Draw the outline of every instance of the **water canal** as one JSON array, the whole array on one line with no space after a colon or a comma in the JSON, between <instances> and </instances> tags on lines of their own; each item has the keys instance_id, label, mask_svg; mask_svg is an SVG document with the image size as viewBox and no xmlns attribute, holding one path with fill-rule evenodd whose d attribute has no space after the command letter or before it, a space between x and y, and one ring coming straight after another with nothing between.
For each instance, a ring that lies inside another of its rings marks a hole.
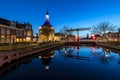
<instances>
[{"instance_id":1,"label":"water canal","mask_svg":"<svg viewBox=\"0 0 120 80\"><path fill-rule=\"evenodd\" d=\"M116 52L111 50L105 49L101 47L91 46L82 46L78 47L74 46L68 47L63 47L56 49L48 51L41 53L37 53L36 55L32 55L19 60L7 65L0 69L0 80L66 80L64 79L69 80L120 80L120 56L119 52Z\"/></svg>"}]
</instances>

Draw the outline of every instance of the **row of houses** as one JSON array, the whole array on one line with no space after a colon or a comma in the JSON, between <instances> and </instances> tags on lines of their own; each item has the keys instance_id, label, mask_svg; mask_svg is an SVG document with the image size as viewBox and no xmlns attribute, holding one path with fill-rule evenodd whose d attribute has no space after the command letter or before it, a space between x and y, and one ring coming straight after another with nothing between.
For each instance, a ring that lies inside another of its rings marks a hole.
<instances>
[{"instance_id":1,"label":"row of houses","mask_svg":"<svg viewBox=\"0 0 120 80\"><path fill-rule=\"evenodd\" d=\"M106 33L106 39L109 41L120 41L120 30L119 28L118 32L110 32Z\"/></svg>"},{"instance_id":2,"label":"row of houses","mask_svg":"<svg viewBox=\"0 0 120 80\"><path fill-rule=\"evenodd\" d=\"M97 40L101 40L114 41L120 41L120 30L119 28L117 32L108 32L102 35L98 34L93 34L91 37L91 39Z\"/></svg>"},{"instance_id":3,"label":"row of houses","mask_svg":"<svg viewBox=\"0 0 120 80\"><path fill-rule=\"evenodd\" d=\"M33 41L33 32L32 25L28 23L24 23L24 24L18 22L6 20L7 19L0 18L0 43L7 43L22 42L28 42Z\"/></svg>"}]
</instances>

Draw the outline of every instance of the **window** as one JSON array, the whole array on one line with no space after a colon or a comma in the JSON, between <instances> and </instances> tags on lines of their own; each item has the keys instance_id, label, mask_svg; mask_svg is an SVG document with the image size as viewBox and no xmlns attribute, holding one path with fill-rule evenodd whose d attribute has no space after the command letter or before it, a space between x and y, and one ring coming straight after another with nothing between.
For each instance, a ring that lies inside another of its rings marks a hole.
<instances>
[{"instance_id":1,"label":"window","mask_svg":"<svg viewBox=\"0 0 120 80\"><path fill-rule=\"evenodd\" d=\"M22 31L20 31L20 37L22 37Z\"/></svg>"},{"instance_id":2,"label":"window","mask_svg":"<svg viewBox=\"0 0 120 80\"><path fill-rule=\"evenodd\" d=\"M16 35L18 38L19 34L19 30L16 31Z\"/></svg>"},{"instance_id":3,"label":"window","mask_svg":"<svg viewBox=\"0 0 120 80\"><path fill-rule=\"evenodd\" d=\"M7 34L10 34L10 29L7 29Z\"/></svg>"},{"instance_id":4,"label":"window","mask_svg":"<svg viewBox=\"0 0 120 80\"><path fill-rule=\"evenodd\" d=\"M12 22L10 24L12 27L16 27L16 23Z\"/></svg>"},{"instance_id":5,"label":"window","mask_svg":"<svg viewBox=\"0 0 120 80\"><path fill-rule=\"evenodd\" d=\"M31 30L31 26L29 26L29 30Z\"/></svg>"},{"instance_id":6,"label":"window","mask_svg":"<svg viewBox=\"0 0 120 80\"><path fill-rule=\"evenodd\" d=\"M5 42L10 43L10 36L7 36L7 41Z\"/></svg>"},{"instance_id":7,"label":"window","mask_svg":"<svg viewBox=\"0 0 120 80\"><path fill-rule=\"evenodd\" d=\"M27 31L27 36L31 36L31 32L29 31Z\"/></svg>"},{"instance_id":8,"label":"window","mask_svg":"<svg viewBox=\"0 0 120 80\"><path fill-rule=\"evenodd\" d=\"M29 26L26 26L26 29L29 30Z\"/></svg>"},{"instance_id":9,"label":"window","mask_svg":"<svg viewBox=\"0 0 120 80\"><path fill-rule=\"evenodd\" d=\"M5 36L2 35L1 38L1 43L5 43Z\"/></svg>"},{"instance_id":10,"label":"window","mask_svg":"<svg viewBox=\"0 0 120 80\"><path fill-rule=\"evenodd\" d=\"M5 28L1 28L1 34L5 34Z\"/></svg>"},{"instance_id":11,"label":"window","mask_svg":"<svg viewBox=\"0 0 120 80\"><path fill-rule=\"evenodd\" d=\"M24 31L24 36L26 36L26 31Z\"/></svg>"}]
</instances>

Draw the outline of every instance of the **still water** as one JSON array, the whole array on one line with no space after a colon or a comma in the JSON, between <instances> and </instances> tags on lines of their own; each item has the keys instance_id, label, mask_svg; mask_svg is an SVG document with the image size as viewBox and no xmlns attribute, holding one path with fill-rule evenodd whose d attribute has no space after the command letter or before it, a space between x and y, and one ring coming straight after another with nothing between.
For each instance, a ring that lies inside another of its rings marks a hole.
<instances>
[{"instance_id":1,"label":"still water","mask_svg":"<svg viewBox=\"0 0 120 80\"><path fill-rule=\"evenodd\" d=\"M94 46L90 47L84 46L77 47L71 46L73 47L62 47L58 49L56 49L41 53L37 53L36 55L29 56L14 62L0 69L0 80L120 80L120 56L119 52L115 52L110 50L99 47Z\"/></svg>"}]
</instances>

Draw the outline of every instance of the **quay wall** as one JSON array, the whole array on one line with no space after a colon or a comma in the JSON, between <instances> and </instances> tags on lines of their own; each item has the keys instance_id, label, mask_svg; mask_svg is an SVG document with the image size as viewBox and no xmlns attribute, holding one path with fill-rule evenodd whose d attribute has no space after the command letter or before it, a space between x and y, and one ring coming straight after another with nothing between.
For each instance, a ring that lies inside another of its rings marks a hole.
<instances>
[{"instance_id":1,"label":"quay wall","mask_svg":"<svg viewBox=\"0 0 120 80\"><path fill-rule=\"evenodd\" d=\"M34 47L23 49L11 51L6 52L8 51L2 52L0 52L0 67L2 67L5 63L9 63L14 60L18 60L20 58L26 57L26 56L34 54L40 52L48 50L62 45L64 44L59 42L57 43L52 43L48 44L35 47Z\"/></svg>"}]
</instances>

